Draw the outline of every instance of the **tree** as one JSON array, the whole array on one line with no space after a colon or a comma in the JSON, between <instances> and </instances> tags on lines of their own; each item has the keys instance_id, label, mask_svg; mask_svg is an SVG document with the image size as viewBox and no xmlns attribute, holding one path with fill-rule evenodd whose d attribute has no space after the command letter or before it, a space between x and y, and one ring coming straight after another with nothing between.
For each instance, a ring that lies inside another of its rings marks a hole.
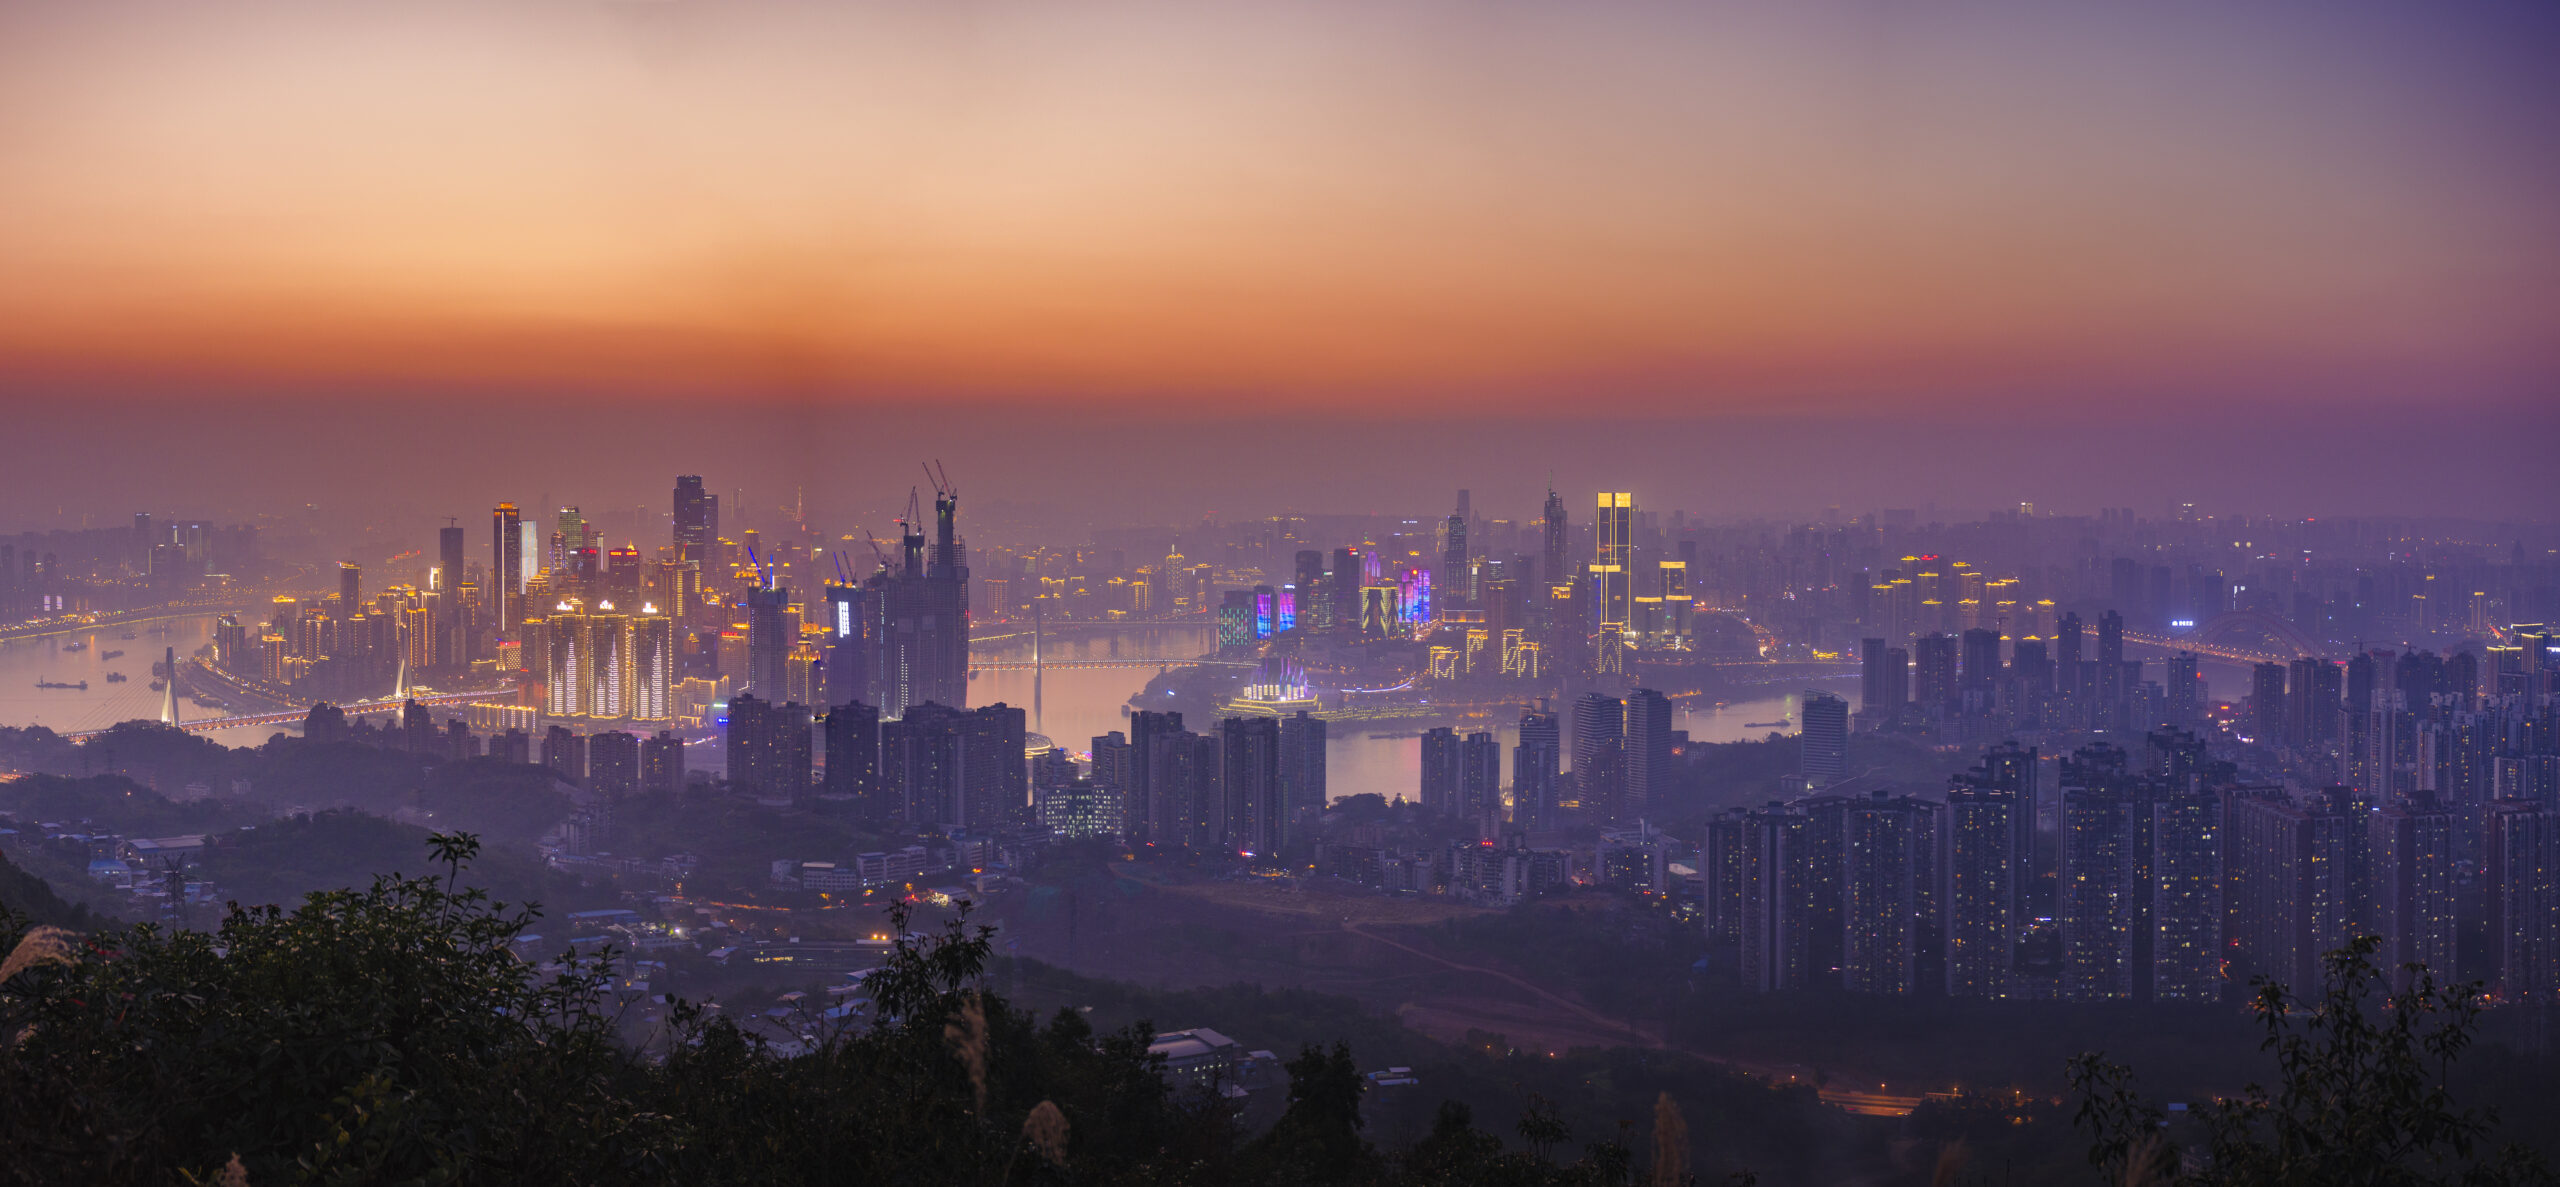
<instances>
[{"instance_id":1,"label":"tree","mask_svg":"<svg viewBox=\"0 0 2560 1187\"><path fill-rule=\"evenodd\" d=\"M1349 1184L1375 1180L1383 1171L1375 1150L1361 1134L1360 1097L1367 1084L1358 1072L1348 1045L1338 1042L1328 1051L1310 1045L1286 1065L1291 1081L1288 1107L1272 1130L1252 1144L1247 1163L1261 1167L1266 1181L1278 1184Z\"/></svg>"},{"instance_id":2,"label":"tree","mask_svg":"<svg viewBox=\"0 0 2560 1187\"><path fill-rule=\"evenodd\" d=\"M2089 1158L2113 1183L2241 1187L2421 1187L2436 1184L2488 1187L2553 1181L2546 1167L2516 1146L2482 1158L2481 1148L2496 1126L2494 1112L2456 1105L2446 1084L2452 1067L2472 1042L2482 1001L2478 984L2441 985L2423 965L2407 965L2407 988L2384 994L2373 957L2380 940L2363 936L2324 956L2325 985L2316 1002L2264 977L2256 979L2253 1011L2264 1031L2261 1049L2274 1053L2278 1085L2272 1093L2257 1084L2202 1111L2202 1168L2188 1173L2163 1136L2164 1115L2136 1092L2131 1071L2093 1052L2072 1060L2070 1076L2081 1101L2076 1120L2093 1135Z\"/></svg>"}]
</instances>

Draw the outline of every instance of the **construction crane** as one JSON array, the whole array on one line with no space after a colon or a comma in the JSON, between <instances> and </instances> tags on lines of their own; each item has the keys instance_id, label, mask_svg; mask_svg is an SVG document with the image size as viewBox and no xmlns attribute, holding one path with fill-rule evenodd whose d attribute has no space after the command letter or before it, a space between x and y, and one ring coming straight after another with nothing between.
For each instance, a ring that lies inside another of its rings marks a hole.
<instances>
[{"instance_id":1,"label":"construction crane","mask_svg":"<svg viewBox=\"0 0 2560 1187\"><path fill-rule=\"evenodd\" d=\"M921 463L929 482L936 490L938 498L954 498L957 494L956 486L950 482L940 460L928 464Z\"/></svg>"},{"instance_id":2,"label":"construction crane","mask_svg":"<svg viewBox=\"0 0 2560 1187\"><path fill-rule=\"evenodd\" d=\"M882 571L886 571L894 568L891 557L877 538L864 527L863 534Z\"/></svg>"}]
</instances>

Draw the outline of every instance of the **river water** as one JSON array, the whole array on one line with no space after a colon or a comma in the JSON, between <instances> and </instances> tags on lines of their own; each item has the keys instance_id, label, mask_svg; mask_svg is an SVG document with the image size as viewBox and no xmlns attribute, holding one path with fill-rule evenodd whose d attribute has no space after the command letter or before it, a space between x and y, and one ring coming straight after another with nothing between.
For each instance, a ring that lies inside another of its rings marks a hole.
<instances>
[{"instance_id":1,"label":"river water","mask_svg":"<svg viewBox=\"0 0 2560 1187\"><path fill-rule=\"evenodd\" d=\"M202 615L134 627L111 627L40 639L0 643L0 725L42 725L63 732L99 729L124 720L157 718L159 695L149 690L150 667L164 647L175 646L182 658L209 642L213 618ZM1079 661L1192 659L1214 646L1213 626L1054 635L1043 641L1044 657L1052 666L1037 681L1029 670L982 670L971 685L971 704L1012 703L1031 713L1031 728L1070 750L1084 751L1100 733L1127 729L1125 707L1159 669L1153 666L1077 667ZM1340 723L1328 739L1328 783L1334 799L1361 793L1414 797L1420 778L1419 737L1414 726ZM1801 722L1802 690L1774 691L1714 707L1683 709L1673 724L1700 742L1732 742L1796 731ZM1025 634L983 642L972 651L981 660L1028 660L1031 641ZM2207 664L2206 674L2220 698L2245 695L2246 671L2229 665ZM257 745L277 731L277 726L224 730L207 735L227 745ZM1507 720L1488 723L1507 753L1517 729ZM1827 681L1824 686L1857 706L1855 681ZM223 711L182 697L182 714L217 717ZM88 684L82 689L38 689L38 680ZM131 677L124 684L104 682L111 670ZM82 651L67 650L74 641L88 644ZM104 653L119 650L126 654L108 661Z\"/></svg>"},{"instance_id":2,"label":"river water","mask_svg":"<svg viewBox=\"0 0 2560 1187\"><path fill-rule=\"evenodd\" d=\"M1127 729L1125 707L1159 669L1152 667L1074 668L1076 661L1104 659L1184 659L1198 656L1214 646L1214 627L1045 638L1044 659L1055 666L1042 673L1031 728L1070 750L1083 752L1100 733ZM1327 739L1328 788L1333 799L1363 793L1416 798L1420 779L1420 726L1355 723L1335 723ZM1734 699L1720 708L1702 708L1677 714L1673 726L1704 742L1755 740L1773 732L1793 734L1801 723L1802 689ZM1035 693L1033 673L1026 670L982 670L971 686L971 704L1010 703L1031 711ZM1029 660L1028 635L981 644L972 651L981 660ZM1506 777L1517 726L1511 719L1474 726L1493 730L1503 748ZM1824 686L1857 706L1855 681L1828 681ZM1207 728L1211 722L1185 722L1192 730ZM1767 723L1786 723L1773 731Z\"/></svg>"},{"instance_id":3,"label":"river water","mask_svg":"<svg viewBox=\"0 0 2560 1187\"><path fill-rule=\"evenodd\" d=\"M23 727L37 724L64 733L102 729L124 720L157 720L161 694L151 690L151 669L167 647L175 647L182 661L211 640L213 616L195 616L158 622L87 629L76 633L0 643L0 725ZM276 732L275 726L215 731L206 735L229 746L258 745ZM179 703L182 716L197 718L223 716L226 711L182 696ZM38 681L87 685L86 689L37 688ZM129 677L125 682L109 683L104 677L112 671ZM118 651L125 654L109 660L107 653Z\"/></svg>"}]
</instances>

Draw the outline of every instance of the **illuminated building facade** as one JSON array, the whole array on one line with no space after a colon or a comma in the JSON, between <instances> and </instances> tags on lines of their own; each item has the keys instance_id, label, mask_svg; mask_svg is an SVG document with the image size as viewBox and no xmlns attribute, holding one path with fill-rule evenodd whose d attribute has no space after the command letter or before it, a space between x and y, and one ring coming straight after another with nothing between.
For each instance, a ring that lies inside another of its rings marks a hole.
<instances>
[{"instance_id":1,"label":"illuminated building facade","mask_svg":"<svg viewBox=\"0 0 2560 1187\"><path fill-rule=\"evenodd\" d=\"M1597 496L1594 561L1589 565L1595 626L1617 625L1623 629L1631 620L1633 590L1629 582L1633 569L1632 528L1636 513L1634 495L1624 492L1603 492Z\"/></svg>"},{"instance_id":2,"label":"illuminated building facade","mask_svg":"<svg viewBox=\"0 0 2560 1187\"><path fill-rule=\"evenodd\" d=\"M678 678L675 624L653 604L644 604L640 615L632 620L630 654L633 681L628 717L641 721L661 721L673 718L672 690Z\"/></svg>"}]
</instances>

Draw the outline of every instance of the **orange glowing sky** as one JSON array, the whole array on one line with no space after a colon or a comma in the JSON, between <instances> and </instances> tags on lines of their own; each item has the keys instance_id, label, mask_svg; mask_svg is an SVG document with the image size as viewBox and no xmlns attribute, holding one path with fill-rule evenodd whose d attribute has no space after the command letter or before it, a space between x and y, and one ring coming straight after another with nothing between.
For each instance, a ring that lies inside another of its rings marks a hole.
<instances>
[{"instance_id":1,"label":"orange glowing sky","mask_svg":"<svg viewBox=\"0 0 2560 1187\"><path fill-rule=\"evenodd\" d=\"M0 2L0 376L182 390L189 381L264 382L351 394L386 385L859 398L896 389L1204 407L1239 397L1471 408L1605 391L1652 409L1964 399L2027 404L2093 393L2407 402L2547 400L2560 367L2560 197L2552 23L2526 6L2429 6L2432 20L2357 6L2020 6L827 4L59 5Z\"/></svg>"}]
</instances>

